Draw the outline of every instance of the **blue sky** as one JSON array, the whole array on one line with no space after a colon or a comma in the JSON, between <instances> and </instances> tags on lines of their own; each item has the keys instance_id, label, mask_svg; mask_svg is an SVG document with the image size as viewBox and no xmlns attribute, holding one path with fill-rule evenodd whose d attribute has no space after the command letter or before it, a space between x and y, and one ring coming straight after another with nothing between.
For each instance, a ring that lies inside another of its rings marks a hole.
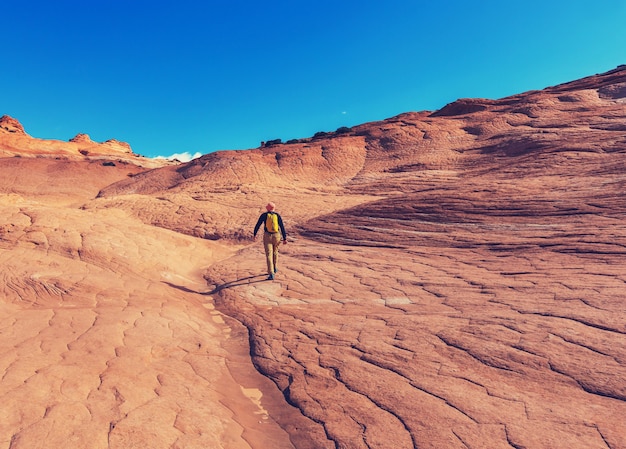
<instances>
[{"instance_id":1,"label":"blue sky","mask_svg":"<svg viewBox=\"0 0 626 449\"><path fill-rule=\"evenodd\" d=\"M499 98L604 72L626 63L626 0L604 0L599 2L531 0L521 2L485 1L356 0L262 1L230 0L167 1L157 0L80 0L36 1L22 0L3 3L0 21L0 36L3 49L0 70L0 115L7 114L19 120L33 137L67 140L82 132L99 142L114 138L129 143L135 152L148 157L257 147L262 140L303 138L324 131L380 120L408 111L435 110L456 99L466 97Z\"/></svg>"}]
</instances>

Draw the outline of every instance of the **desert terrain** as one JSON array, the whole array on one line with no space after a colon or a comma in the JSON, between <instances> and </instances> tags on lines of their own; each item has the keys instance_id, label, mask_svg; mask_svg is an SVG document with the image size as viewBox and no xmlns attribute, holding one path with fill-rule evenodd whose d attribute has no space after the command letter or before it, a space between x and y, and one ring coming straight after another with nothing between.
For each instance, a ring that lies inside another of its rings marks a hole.
<instances>
[{"instance_id":1,"label":"desert terrain","mask_svg":"<svg viewBox=\"0 0 626 449\"><path fill-rule=\"evenodd\" d=\"M626 65L605 73L497 100L461 99L436 111L407 112L391 118L287 142L272 142L253 149L216 152L183 164L134 155L129 144L113 140L97 144L83 133L66 142L31 137L16 117L0 117L0 449L24 449L58 447L99 449L156 448L298 449L427 448L626 449ZM274 201L285 222L289 243L281 248L276 279L268 282L261 242L252 242L252 229L267 202Z\"/></svg>"}]
</instances>

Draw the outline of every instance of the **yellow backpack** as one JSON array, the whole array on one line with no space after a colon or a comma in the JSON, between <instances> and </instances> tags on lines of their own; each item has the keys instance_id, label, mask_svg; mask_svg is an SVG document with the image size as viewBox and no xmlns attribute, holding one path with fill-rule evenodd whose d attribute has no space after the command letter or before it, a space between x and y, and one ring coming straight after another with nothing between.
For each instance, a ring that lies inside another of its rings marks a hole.
<instances>
[{"instance_id":1,"label":"yellow backpack","mask_svg":"<svg viewBox=\"0 0 626 449\"><path fill-rule=\"evenodd\" d=\"M279 232L279 229L278 216L276 213L272 212L268 212L267 214L266 221L265 225L268 232L273 233Z\"/></svg>"}]
</instances>

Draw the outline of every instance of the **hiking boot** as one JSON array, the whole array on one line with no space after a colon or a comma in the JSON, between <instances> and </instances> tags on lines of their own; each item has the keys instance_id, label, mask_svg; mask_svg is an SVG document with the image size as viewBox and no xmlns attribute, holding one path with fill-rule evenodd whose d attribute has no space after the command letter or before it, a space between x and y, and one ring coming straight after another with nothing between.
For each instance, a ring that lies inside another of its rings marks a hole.
<instances>
[{"instance_id":1,"label":"hiking boot","mask_svg":"<svg viewBox=\"0 0 626 449\"><path fill-rule=\"evenodd\" d=\"M274 280L274 274L272 273L268 276L267 280Z\"/></svg>"}]
</instances>

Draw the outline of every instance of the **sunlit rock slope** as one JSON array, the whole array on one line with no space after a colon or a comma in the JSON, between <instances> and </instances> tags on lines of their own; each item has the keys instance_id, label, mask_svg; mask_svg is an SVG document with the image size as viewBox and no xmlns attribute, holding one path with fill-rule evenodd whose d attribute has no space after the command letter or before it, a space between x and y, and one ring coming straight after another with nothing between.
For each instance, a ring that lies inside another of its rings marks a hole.
<instances>
[{"instance_id":1,"label":"sunlit rock slope","mask_svg":"<svg viewBox=\"0 0 626 449\"><path fill-rule=\"evenodd\" d=\"M73 447L434 448L626 448L623 420L626 409L626 66L557 86L497 100L461 99L436 111L408 112L386 120L254 149L213 153L185 164L151 167L126 158L112 166L90 153L63 160L14 150L16 134L30 140L19 123L2 121L0 144L15 153L2 160L0 244L4 280L0 316L2 359L0 447L25 448L42 439L74 442ZM267 200L275 201L286 222L290 243L281 248L277 279L266 282L261 244L250 241L253 225Z\"/></svg>"}]
</instances>

